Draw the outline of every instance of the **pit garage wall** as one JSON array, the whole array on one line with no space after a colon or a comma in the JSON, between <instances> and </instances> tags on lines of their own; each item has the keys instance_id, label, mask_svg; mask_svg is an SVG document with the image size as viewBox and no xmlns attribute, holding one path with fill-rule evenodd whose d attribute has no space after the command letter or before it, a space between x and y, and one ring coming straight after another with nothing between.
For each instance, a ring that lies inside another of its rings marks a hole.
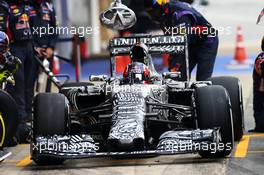
<instances>
[{"instance_id":1,"label":"pit garage wall","mask_svg":"<svg viewBox=\"0 0 264 175\"><path fill-rule=\"evenodd\" d=\"M67 27L92 27L93 32L85 35L85 36L89 50L89 54L101 54L107 47L108 40L115 35L115 33L105 28L100 25L99 16L100 12L108 7L111 1L112 0L55 0L54 3L57 12L57 16L60 26ZM59 43L57 46L58 53L61 55L69 58L71 55L71 43ZM71 35L62 35L59 37L71 37Z\"/></svg>"}]
</instances>

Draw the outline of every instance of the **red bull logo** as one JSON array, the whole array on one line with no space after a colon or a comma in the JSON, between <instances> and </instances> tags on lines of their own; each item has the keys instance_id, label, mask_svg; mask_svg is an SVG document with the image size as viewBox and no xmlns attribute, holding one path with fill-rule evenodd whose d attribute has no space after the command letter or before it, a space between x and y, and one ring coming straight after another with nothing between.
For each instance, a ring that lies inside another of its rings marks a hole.
<instances>
[{"instance_id":1,"label":"red bull logo","mask_svg":"<svg viewBox=\"0 0 264 175\"><path fill-rule=\"evenodd\" d=\"M28 22L29 20L29 18L27 14L22 14L22 15L19 20L21 21Z\"/></svg>"}]
</instances>

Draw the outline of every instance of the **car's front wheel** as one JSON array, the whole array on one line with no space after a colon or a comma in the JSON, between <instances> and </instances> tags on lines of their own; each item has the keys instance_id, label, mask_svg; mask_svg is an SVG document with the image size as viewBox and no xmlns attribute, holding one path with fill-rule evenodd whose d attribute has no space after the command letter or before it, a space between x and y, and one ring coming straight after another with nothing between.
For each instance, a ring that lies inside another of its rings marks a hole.
<instances>
[{"instance_id":1,"label":"car's front wheel","mask_svg":"<svg viewBox=\"0 0 264 175\"><path fill-rule=\"evenodd\" d=\"M70 126L69 111L68 101L64 95L55 93L44 93L37 95L34 101L34 108L33 131L33 143L35 142L37 137L40 136L66 135L69 131ZM64 161L64 159L60 159L39 154L36 150L32 150L32 156L34 161L39 165L47 165L62 164Z\"/></svg>"},{"instance_id":2,"label":"car's front wheel","mask_svg":"<svg viewBox=\"0 0 264 175\"><path fill-rule=\"evenodd\" d=\"M15 101L9 94L4 91L0 90L0 121L2 126L1 128L1 132L0 147L5 146L9 146L9 143L11 143L13 138L15 135L17 130L18 124L18 110L17 105Z\"/></svg>"},{"instance_id":3,"label":"car's front wheel","mask_svg":"<svg viewBox=\"0 0 264 175\"><path fill-rule=\"evenodd\" d=\"M244 132L244 117L243 100L242 87L240 82L238 78L234 77L231 77L224 76L220 77L214 77L207 79L212 82L213 85L220 85L224 87L227 91L230 97L232 108L233 117L234 133L234 137L235 141L239 141L242 137Z\"/></svg>"},{"instance_id":4,"label":"car's front wheel","mask_svg":"<svg viewBox=\"0 0 264 175\"><path fill-rule=\"evenodd\" d=\"M233 130L232 117L229 97L225 89L221 86L206 86L204 87L200 87L196 89L195 94L195 100L197 117L198 127L200 129L208 129L219 128L221 137L220 143L217 145L207 145L209 149L201 149L199 153L202 157L211 158L215 158L228 156L231 152L233 147L234 141Z\"/></svg>"}]
</instances>

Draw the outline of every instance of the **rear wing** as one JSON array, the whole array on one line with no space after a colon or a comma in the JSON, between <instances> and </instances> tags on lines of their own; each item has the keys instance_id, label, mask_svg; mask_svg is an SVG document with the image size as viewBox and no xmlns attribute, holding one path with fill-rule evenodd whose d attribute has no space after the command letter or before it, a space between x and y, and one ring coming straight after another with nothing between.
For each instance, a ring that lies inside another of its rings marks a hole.
<instances>
[{"instance_id":1,"label":"rear wing","mask_svg":"<svg viewBox=\"0 0 264 175\"><path fill-rule=\"evenodd\" d=\"M115 58L116 56L129 55L130 53L131 47L138 43L138 42L146 44L148 47L148 53L151 54L185 54L186 60L186 64L187 70L189 70L188 49L187 40L187 36L185 35L163 36L165 35L155 36L143 34L137 34L127 37L121 37L113 38L111 41L110 39L109 48L111 59L111 74L114 78L116 75L116 67ZM188 72L190 71L187 71L187 75L189 78Z\"/></svg>"},{"instance_id":2,"label":"rear wing","mask_svg":"<svg viewBox=\"0 0 264 175\"><path fill-rule=\"evenodd\" d=\"M161 36L141 35L132 35L134 36L115 38L111 40L110 39L109 48L111 56L129 55L131 47L137 43L138 42L146 44L148 47L149 54L177 54L184 53L186 48L186 36L182 35L170 36Z\"/></svg>"}]
</instances>

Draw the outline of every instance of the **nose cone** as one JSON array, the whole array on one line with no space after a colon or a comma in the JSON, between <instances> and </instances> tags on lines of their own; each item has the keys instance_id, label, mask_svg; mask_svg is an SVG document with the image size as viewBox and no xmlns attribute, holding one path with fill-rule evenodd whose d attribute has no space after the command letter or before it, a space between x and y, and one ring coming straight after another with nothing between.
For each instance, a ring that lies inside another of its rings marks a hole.
<instances>
[{"instance_id":1,"label":"nose cone","mask_svg":"<svg viewBox=\"0 0 264 175\"><path fill-rule=\"evenodd\" d=\"M123 151L142 150L144 147L144 142L145 138L144 134L145 108L145 102L144 98L141 93L137 92L119 92L114 95L113 100L113 114L112 122L113 122L108 138L108 145L111 151Z\"/></svg>"},{"instance_id":2,"label":"nose cone","mask_svg":"<svg viewBox=\"0 0 264 175\"><path fill-rule=\"evenodd\" d=\"M111 151L123 151L142 150L144 147L144 122L143 120L131 119L124 119L122 120L118 120L113 126L110 132L108 140L108 144Z\"/></svg>"}]
</instances>

